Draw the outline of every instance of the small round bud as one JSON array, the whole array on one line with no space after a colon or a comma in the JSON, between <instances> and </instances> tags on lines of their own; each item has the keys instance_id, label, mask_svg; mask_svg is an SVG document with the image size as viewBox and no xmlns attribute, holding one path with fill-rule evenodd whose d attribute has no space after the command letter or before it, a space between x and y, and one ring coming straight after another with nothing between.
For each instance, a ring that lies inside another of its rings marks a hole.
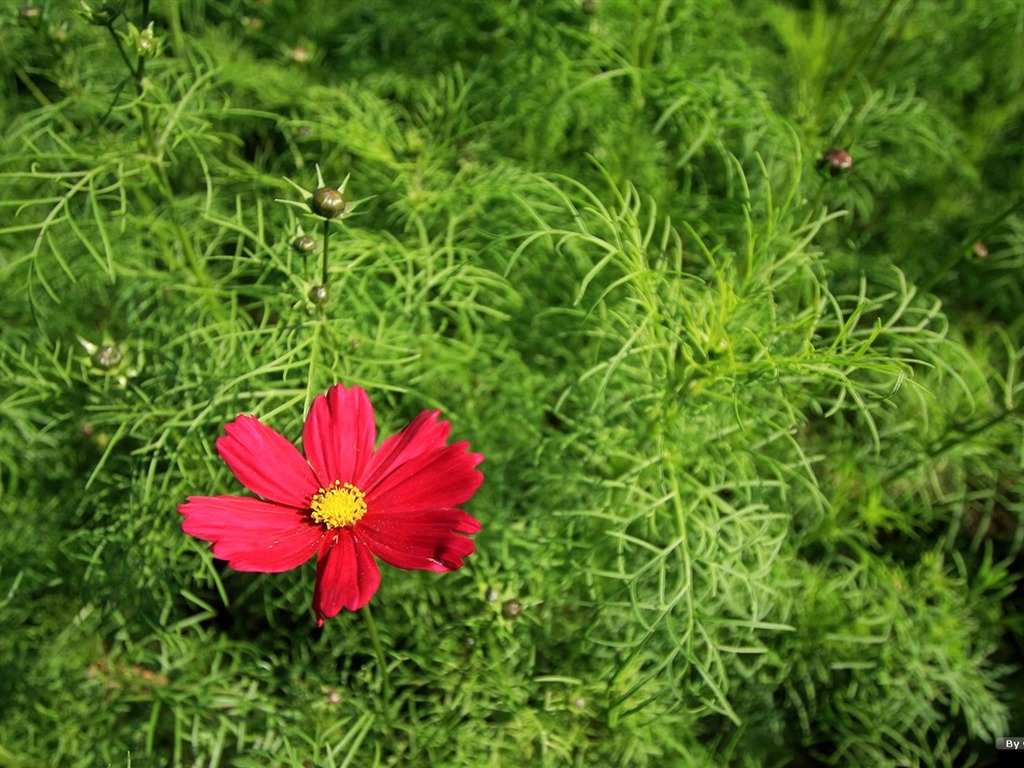
<instances>
[{"instance_id":1,"label":"small round bud","mask_svg":"<svg viewBox=\"0 0 1024 768\"><path fill-rule=\"evenodd\" d=\"M309 50L303 46L296 46L290 49L289 54L290 58L295 62L301 64L308 63L311 58L311 54Z\"/></svg>"},{"instance_id":2,"label":"small round bud","mask_svg":"<svg viewBox=\"0 0 1024 768\"><path fill-rule=\"evenodd\" d=\"M69 38L68 22L62 21L61 23L51 26L50 30L50 34L54 42L60 44L66 43Z\"/></svg>"},{"instance_id":3,"label":"small round bud","mask_svg":"<svg viewBox=\"0 0 1024 768\"><path fill-rule=\"evenodd\" d=\"M974 243L972 250L973 255L977 258L985 258L989 255L989 251L985 243L979 240Z\"/></svg>"},{"instance_id":4,"label":"small round bud","mask_svg":"<svg viewBox=\"0 0 1024 768\"><path fill-rule=\"evenodd\" d=\"M120 15L123 9L124 4L124 0L118 3L105 3L94 11L83 3L84 8L82 12L88 23L98 26L110 27Z\"/></svg>"},{"instance_id":5,"label":"small round bud","mask_svg":"<svg viewBox=\"0 0 1024 768\"><path fill-rule=\"evenodd\" d=\"M338 218L344 214L346 206L346 202L342 194L336 189L329 187L322 187L314 191L310 204L312 212L327 219Z\"/></svg>"},{"instance_id":6,"label":"small round bud","mask_svg":"<svg viewBox=\"0 0 1024 768\"><path fill-rule=\"evenodd\" d=\"M341 695L336 689L332 689L327 692L327 699L330 704L335 705L339 704L342 699Z\"/></svg>"},{"instance_id":7,"label":"small round bud","mask_svg":"<svg viewBox=\"0 0 1024 768\"><path fill-rule=\"evenodd\" d=\"M129 31L134 43L137 55L143 58L152 58L158 56L160 49L160 44L155 34L153 21L146 28L139 30L133 24L129 24Z\"/></svg>"},{"instance_id":8,"label":"small round bud","mask_svg":"<svg viewBox=\"0 0 1024 768\"><path fill-rule=\"evenodd\" d=\"M30 24L37 27L42 17L42 9L38 6L32 3L26 3L19 8L18 13L19 20Z\"/></svg>"},{"instance_id":9,"label":"small round bud","mask_svg":"<svg viewBox=\"0 0 1024 768\"><path fill-rule=\"evenodd\" d=\"M310 235L302 235L293 239L291 244L294 249L300 253L307 254L313 252L316 247L316 241L314 237Z\"/></svg>"},{"instance_id":10,"label":"small round bud","mask_svg":"<svg viewBox=\"0 0 1024 768\"><path fill-rule=\"evenodd\" d=\"M314 285L309 291L307 295L310 302L319 306L324 304L329 300L329 295L327 287L322 285Z\"/></svg>"},{"instance_id":11,"label":"small round bud","mask_svg":"<svg viewBox=\"0 0 1024 768\"><path fill-rule=\"evenodd\" d=\"M92 357L92 362L94 366L103 370L110 370L116 367L123 359L123 354L116 346L110 345L104 345L96 350Z\"/></svg>"},{"instance_id":12,"label":"small round bud","mask_svg":"<svg viewBox=\"0 0 1024 768\"><path fill-rule=\"evenodd\" d=\"M492 588L487 589L486 596L486 600L491 603L496 602L499 598L499 594L496 589Z\"/></svg>"},{"instance_id":13,"label":"small round bud","mask_svg":"<svg viewBox=\"0 0 1024 768\"><path fill-rule=\"evenodd\" d=\"M521 615L523 607L519 601L515 600L506 600L502 606L502 613L505 618L510 619L516 619Z\"/></svg>"},{"instance_id":14,"label":"small round bud","mask_svg":"<svg viewBox=\"0 0 1024 768\"><path fill-rule=\"evenodd\" d=\"M845 150L837 148L832 148L825 152L819 160L816 167L820 169L827 167L830 174L833 177L850 170L853 163L852 156Z\"/></svg>"}]
</instances>

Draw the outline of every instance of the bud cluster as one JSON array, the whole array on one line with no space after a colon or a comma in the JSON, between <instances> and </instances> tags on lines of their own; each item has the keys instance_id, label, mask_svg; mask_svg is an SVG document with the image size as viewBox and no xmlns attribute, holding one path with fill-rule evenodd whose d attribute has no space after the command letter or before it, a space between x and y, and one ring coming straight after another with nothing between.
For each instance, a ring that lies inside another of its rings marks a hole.
<instances>
[{"instance_id":1,"label":"bud cluster","mask_svg":"<svg viewBox=\"0 0 1024 768\"><path fill-rule=\"evenodd\" d=\"M303 203L292 200L277 200L280 202L302 208L319 221L322 229L321 270L320 279L312 284L308 290L305 299L314 307L321 307L327 303L330 297L329 288L329 271L328 266L331 225L350 217L360 201L352 202L347 199L345 193L348 177L337 187L326 184L319 166L317 166L317 186L311 193L294 182L289 182L303 195ZM319 244L317 239L300 228L290 242L292 248L304 256L314 252Z\"/></svg>"}]
</instances>

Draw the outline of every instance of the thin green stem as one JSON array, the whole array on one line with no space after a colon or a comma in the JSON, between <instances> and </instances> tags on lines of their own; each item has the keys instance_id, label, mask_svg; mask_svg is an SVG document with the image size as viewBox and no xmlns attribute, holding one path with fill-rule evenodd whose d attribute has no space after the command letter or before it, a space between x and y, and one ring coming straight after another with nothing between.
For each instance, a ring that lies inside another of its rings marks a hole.
<instances>
[{"instance_id":1,"label":"thin green stem","mask_svg":"<svg viewBox=\"0 0 1024 768\"><path fill-rule=\"evenodd\" d=\"M890 0L880 14L868 34L862 39L861 44L852 61L845 71L842 81L833 93L837 95L845 91L880 37L887 20L895 8L897 0Z\"/></svg>"},{"instance_id":2,"label":"thin green stem","mask_svg":"<svg viewBox=\"0 0 1024 768\"><path fill-rule=\"evenodd\" d=\"M921 283L920 290L924 292L930 291L954 269L965 257L971 246L971 242L974 238L968 238L955 249L946 262L931 272L930 276ZM976 239L982 239L1002 222L1024 206L1024 194L988 222L976 234Z\"/></svg>"},{"instance_id":3,"label":"thin green stem","mask_svg":"<svg viewBox=\"0 0 1024 768\"><path fill-rule=\"evenodd\" d=\"M381 692L384 705L385 716L388 717L391 695L389 673L386 659L375 622L369 605L365 605L361 610L377 657L380 670Z\"/></svg>"},{"instance_id":4,"label":"thin green stem","mask_svg":"<svg viewBox=\"0 0 1024 768\"><path fill-rule=\"evenodd\" d=\"M132 64L119 37L113 28L112 24L108 24L106 27L114 41L117 48L129 72L134 84L136 90L139 95L142 95L141 76L141 69L137 70L136 66Z\"/></svg>"},{"instance_id":5,"label":"thin green stem","mask_svg":"<svg viewBox=\"0 0 1024 768\"><path fill-rule=\"evenodd\" d=\"M861 43L846 69L837 87L829 89L829 95L827 101L818 114L826 119L831 112L837 100L847 89L865 61L872 49L877 43L883 31L886 22L896 6L897 0L888 0L886 7L882 10L869 32L862 38Z\"/></svg>"},{"instance_id":6,"label":"thin green stem","mask_svg":"<svg viewBox=\"0 0 1024 768\"><path fill-rule=\"evenodd\" d=\"M324 243L322 253L321 284L326 288L328 285L328 263L329 251L330 221L326 217L323 222L323 239Z\"/></svg>"},{"instance_id":7,"label":"thin green stem","mask_svg":"<svg viewBox=\"0 0 1024 768\"><path fill-rule=\"evenodd\" d=\"M146 56L139 56L137 67L135 70L134 75L136 82L141 90L141 84L144 77ZM150 0L143 0L142 7L140 29L144 29L148 26L150 19Z\"/></svg>"},{"instance_id":8,"label":"thin green stem","mask_svg":"<svg viewBox=\"0 0 1024 768\"><path fill-rule=\"evenodd\" d=\"M1019 403L1015 406L999 412L969 427L956 427L952 429L953 435L932 444L925 453L925 459L934 460L948 451L987 431L991 428L1003 422L1015 413L1022 409ZM904 464L883 478L882 484L889 484L901 478L912 469L920 465L923 461L916 459Z\"/></svg>"}]
</instances>

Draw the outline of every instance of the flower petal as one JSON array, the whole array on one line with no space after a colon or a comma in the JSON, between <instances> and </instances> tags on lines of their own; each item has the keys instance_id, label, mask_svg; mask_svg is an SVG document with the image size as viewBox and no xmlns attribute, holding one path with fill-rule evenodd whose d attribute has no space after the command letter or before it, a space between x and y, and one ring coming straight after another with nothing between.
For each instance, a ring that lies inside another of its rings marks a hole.
<instances>
[{"instance_id":1,"label":"flower petal","mask_svg":"<svg viewBox=\"0 0 1024 768\"><path fill-rule=\"evenodd\" d=\"M225 426L226 436L217 439L218 452L240 482L255 493L269 500L294 507L305 508L320 486L315 474L296 447L281 435L252 416L243 415Z\"/></svg>"},{"instance_id":2,"label":"flower petal","mask_svg":"<svg viewBox=\"0 0 1024 768\"><path fill-rule=\"evenodd\" d=\"M480 522L461 509L448 508L409 512L396 515L376 516L367 515L357 525L358 532L376 556L393 566L409 570L414 569L442 572L458 569L463 565L462 560L476 549L473 540L461 534L474 534L482 529Z\"/></svg>"},{"instance_id":3,"label":"flower petal","mask_svg":"<svg viewBox=\"0 0 1024 768\"><path fill-rule=\"evenodd\" d=\"M398 433L384 440L366 468L365 473L356 483L364 492L382 482L386 475L404 463L424 453L444 447L450 431L450 423L445 420L437 421L440 410L422 412Z\"/></svg>"},{"instance_id":4,"label":"flower petal","mask_svg":"<svg viewBox=\"0 0 1024 768\"><path fill-rule=\"evenodd\" d=\"M178 507L180 513L186 517L181 526L185 533L214 544L212 551L215 557L226 560L231 567L239 571L281 572L301 565L315 553L324 532L321 526L313 524L304 511L248 497L230 496L190 497Z\"/></svg>"},{"instance_id":5,"label":"flower petal","mask_svg":"<svg viewBox=\"0 0 1024 768\"><path fill-rule=\"evenodd\" d=\"M305 420L302 445L309 462L316 472L321 487L326 487L335 481L355 483L372 455L377 435L373 408L365 391L358 387L347 389L340 384L332 387L325 396L317 395Z\"/></svg>"},{"instance_id":6,"label":"flower petal","mask_svg":"<svg viewBox=\"0 0 1024 768\"><path fill-rule=\"evenodd\" d=\"M336 529L323 544L319 555L313 601L313 608L318 618L318 626L322 626L324 618L334 617L343 607L353 611L362 608L378 589L380 582L380 572L371 550L349 529Z\"/></svg>"},{"instance_id":7,"label":"flower petal","mask_svg":"<svg viewBox=\"0 0 1024 768\"><path fill-rule=\"evenodd\" d=\"M421 453L401 464L382 476L377 486L362 486L370 510L376 514L389 515L408 510L455 507L469 500L483 482L483 474L474 468L484 459L481 454L467 452L468 442L460 442L446 447Z\"/></svg>"}]
</instances>

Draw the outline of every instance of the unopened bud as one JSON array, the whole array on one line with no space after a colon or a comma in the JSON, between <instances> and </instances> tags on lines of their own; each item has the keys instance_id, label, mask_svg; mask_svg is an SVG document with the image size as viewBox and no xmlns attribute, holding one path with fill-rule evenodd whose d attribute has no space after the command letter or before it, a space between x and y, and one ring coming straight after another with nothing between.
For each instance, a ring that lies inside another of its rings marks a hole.
<instances>
[{"instance_id":1,"label":"unopened bud","mask_svg":"<svg viewBox=\"0 0 1024 768\"><path fill-rule=\"evenodd\" d=\"M124 0L120 2L114 3L105 3L95 10L83 2L83 8L81 12L87 22L93 25L107 27L111 26L117 17L120 16L124 6Z\"/></svg>"},{"instance_id":2,"label":"unopened bud","mask_svg":"<svg viewBox=\"0 0 1024 768\"><path fill-rule=\"evenodd\" d=\"M19 8L18 13L19 20L27 23L33 26L38 26L42 18L42 9L38 6L32 3L26 3Z\"/></svg>"},{"instance_id":3,"label":"unopened bud","mask_svg":"<svg viewBox=\"0 0 1024 768\"><path fill-rule=\"evenodd\" d=\"M105 345L98 348L91 358L93 365L102 370L111 370L121 363L123 356L122 352L114 345Z\"/></svg>"},{"instance_id":4,"label":"unopened bud","mask_svg":"<svg viewBox=\"0 0 1024 768\"><path fill-rule=\"evenodd\" d=\"M825 152L816 165L818 169L827 168L831 176L833 177L850 170L853 162L851 155L845 150L837 148L832 148Z\"/></svg>"},{"instance_id":5,"label":"unopened bud","mask_svg":"<svg viewBox=\"0 0 1024 768\"><path fill-rule=\"evenodd\" d=\"M329 187L322 187L314 191L310 204L312 212L326 219L331 219L340 217L344 214L346 206L345 198L337 189Z\"/></svg>"},{"instance_id":6,"label":"unopened bud","mask_svg":"<svg viewBox=\"0 0 1024 768\"><path fill-rule=\"evenodd\" d=\"M143 58L151 58L155 57L159 54L160 46L159 41L156 37L154 30L154 24L151 22L146 28L139 30L133 25L129 23L129 30L137 55Z\"/></svg>"},{"instance_id":7,"label":"unopened bud","mask_svg":"<svg viewBox=\"0 0 1024 768\"><path fill-rule=\"evenodd\" d=\"M516 600L507 600L502 607L502 612L505 618L510 619L516 619L522 614L522 604Z\"/></svg>"},{"instance_id":8,"label":"unopened bud","mask_svg":"<svg viewBox=\"0 0 1024 768\"><path fill-rule=\"evenodd\" d=\"M329 300L329 295L327 287L323 285L314 285L309 291L307 295L310 302L319 306L324 304Z\"/></svg>"}]
</instances>

